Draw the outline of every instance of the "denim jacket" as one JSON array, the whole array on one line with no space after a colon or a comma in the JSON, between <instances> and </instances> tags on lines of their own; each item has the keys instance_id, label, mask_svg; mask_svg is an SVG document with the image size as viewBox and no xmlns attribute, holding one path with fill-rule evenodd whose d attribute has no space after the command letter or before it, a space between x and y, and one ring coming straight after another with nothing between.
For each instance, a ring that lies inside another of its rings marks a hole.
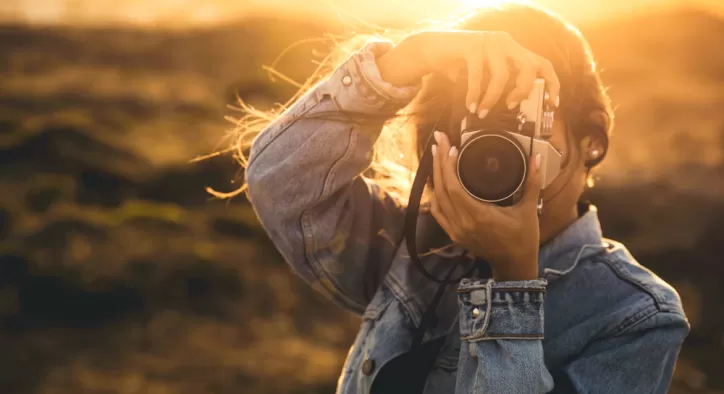
<instances>
[{"instance_id":1,"label":"denim jacket","mask_svg":"<svg viewBox=\"0 0 724 394\"><path fill-rule=\"evenodd\" d=\"M420 87L394 87L382 80L374 59L392 47L387 43L373 43L351 56L330 77L316 85L255 139L246 172L249 198L261 222L285 260L305 281L346 309L362 316L361 328L349 352L338 383L337 393L369 393L376 376L390 361L410 350L413 333L438 287L414 268L404 244L389 242L401 236L405 207L375 184L359 175L370 166L372 149L384 121L414 98ZM538 280L507 282L470 278L448 287L437 310L438 321L424 333L423 342L443 338L444 343L425 379L424 394L452 393L666 393L681 345L690 328L676 290L635 261L623 245L603 238L595 208L591 209L540 249ZM431 254L421 258L428 270L441 276L451 263L445 255ZM422 213L417 227L420 240L435 220ZM351 122L343 115L350 112L369 115L366 122Z\"/></svg>"}]
</instances>

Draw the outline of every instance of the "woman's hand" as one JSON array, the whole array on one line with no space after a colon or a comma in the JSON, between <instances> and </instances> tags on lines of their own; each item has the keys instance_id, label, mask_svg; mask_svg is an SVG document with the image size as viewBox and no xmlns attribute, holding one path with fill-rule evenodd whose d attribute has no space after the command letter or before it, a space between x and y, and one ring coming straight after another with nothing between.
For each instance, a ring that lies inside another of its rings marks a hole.
<instances>
[{"instance_id":1,"label":"woman's hand","mask_svg":"<svg viewBox=\"0 0 724 394\"><path fill-rule=\"evenodd\" d=\"M552 65L549 61L524 48L504 32L458 31L424 31L410 36L377 60L382 78L391 84L401 86L419 83L422 77L434 72L452 76L464 66L468 71L468 87L466 102L469 111L483 119L503 95L512 70L517 72L515 87L505 98L507 106L512 109L529 95L536 77L545 78L550 104L558 107L560 84ZM523 199L510 208L478 201L465 192L456 174L457 150L451 146L444 133L436 133L437 144L434 151L434 196L431 212L453 241L467 247L472 253L489 261L495 280L522 280L538 278L538 253L540 238L537 211L537 203L540 190L540 156L531 159ZM490 81L483 81L483 69L490 75ZM487 82L487 90L482 92L483 82Z\"/></svg>"},{"instance_id":2,"label":"woman's hand","mask_svg":"<svg viewBox=\"0 0 724 394\"><path fill-rule=\"evenodd\" d=\"M466 99L467 108L481 118L485 117L493 106L501 98L510 75L510 66L517 70L516 86L505 99L508 107L513 108L529 95L535 79L540 76L545 79L551 105L558 106L560 85L552 64L546 59L522 47L507 32L489 31L424 31L408 37L391 50L379 58L377 62L382 78L393 85L402 86L416 84L426 75L435 72L451 75L466 65L468 72L468 89ZM486 92L482 92L484 67L487 69L490 79Z\"/></svg>"},{"instance_id":3,"label":"woman's hand","mask_svg":"<svg viewBox=\"0 0 724 394\"><path fill-rule=\"evenodd\" d=\"M523 197L515 206L503 207L476 200L465 191L457 176L457 149L451 146L446 135L440 132L435 132L436 145L433 145L433 159L434 193L431 209L433 216L454 242L464 246L475 255L486 259L491 265L494 279L500 281L528 280L538 278L538 254L540 238L537 210L537 204L541 186L540 168L540 154L531 159Z\"/></svg>"}]
</instances>

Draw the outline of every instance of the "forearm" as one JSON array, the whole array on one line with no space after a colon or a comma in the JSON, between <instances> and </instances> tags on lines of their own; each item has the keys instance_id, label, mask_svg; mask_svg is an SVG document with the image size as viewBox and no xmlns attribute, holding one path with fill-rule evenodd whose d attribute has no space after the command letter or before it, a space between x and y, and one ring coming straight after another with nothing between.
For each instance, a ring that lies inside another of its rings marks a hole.
<instances>
[{"instance_id":1,"label":"forearm","mask_svg":"<svg viewBox=\"0 0 724 394\"><path fill-rule=\"evenodd\" d=\"M475 51L481 51L483 47L473 47L479 40L480 32L470 31L445 31L427 30L408 36L391 50L379 59L378 63L382 77L386 81L397 86L406 86L419 83L423 77L434 72L456 77L460 68L466 66L467 57L474 58Z\"/></svg>"},{"instance_id":2,"label":"forearm","mask_svg":"<svg viewBox=\"0 0 724 394\"><path fill-rule=\"evenodd\" d=\"M385 85L379 78L373 53L363 51L355 55L341 66L326 80L304 96L261 134L254 142L246 172L249 198L262 224L281 253L296 272L312 285L348 309L358 312L363 311L375 281L391 258L394 248L380 233L392 238L401 231L402 209L396 201L374 184L367 182L359 175L370 166L372 149L386 119L411 100L417 92L416 88L397 88Z\"/></svg>"},{"instance_id":3,"label":"forearm","mask_svg":"<svg viewBox=\"0 0 724 394\"><path fill-rule=\"evenodd\" d=\"M380 57L391 51L392 44L380 42L368 46L351 57L334 71L327 79L308 92L281 115L257 137L252 146L246 175L251 195L260 190L277 198L286 198L284 205L274 208L293 211L294 215L325 199L346 186L369 167L371 160L371 152L385 121L410 102L419 90L419 86L399 87L391 85L381 78L377 63Z\"/></svg>"},{"instance_id":4,"label":"forearm","mask_svg":"<svg viewBox=\"0 0 724 394\"><path fill-rule=\"evenodd\" d=\"M424 33L418 33L407 37L378 60L378 65L382 79L396 86L406 86L419 83L423 77L432 72L432 70L422 54L421 47Z\"/></svg>"},{"instance_id":5,"label":"forearm","mask_svg":"<svg viewBox=\"0 0 724 394\"><path fill-rule=\"evenodd\" d=\"M375 130L357 130L332 122L316 119L304 119L298 121L250 163L247 169L248 196L262 224L278 249L295 272L311 285L345 308L358 313L363 312L367 301L365 274L368 266L364 263L371 255L373 228L383 225L379 207L394 201L374 200L369 187L359 175L369 164L369 152L376 136ZM334 107L329 103L321 103L327 107Z\"/></svg>"},{"instance_id":6,"label":"forearm","mask_svg":"<svg viewBox=\"0 0 724 394\"><path fill-rule=\"evenodd\" d=\"M370 152L379 133L381 125L372 123L354 126L346 122L338 112L334 101L327 97L315 97L312 92L303 98L258 137L253 144L246 172L246 178L250 197L255 206L261 208L269 204L275 218L298 218L300 214L329 197L346 186L370 165Z\"/></svg>"}]
</instances>

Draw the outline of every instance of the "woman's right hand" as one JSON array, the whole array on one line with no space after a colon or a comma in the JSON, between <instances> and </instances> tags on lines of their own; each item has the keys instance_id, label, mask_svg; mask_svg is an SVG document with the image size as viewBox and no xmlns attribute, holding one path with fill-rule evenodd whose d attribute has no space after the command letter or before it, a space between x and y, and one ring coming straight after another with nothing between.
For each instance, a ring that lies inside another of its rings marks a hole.
<instances>
[{"instance_id":1,"label":"woman's right hand","mask_svg":"<svg viewBox=\"0 0 724 394\"><path fill-rule=\"evenodd\" d=\"M521 46L507 32L491 31L425 31L411 35L378 59L377 63L383 80L394 85L403 86L416 84L426 75L434 72L450 75L466 65L468 72L468 89L466 99L467 108L473 113L477 113L483 119L502 96L510 76L510 66L517 70L517 74L515 87L505 98L507 106L512 109L528 96L536 78L541 77L545 79L550 104L557 107L559 102L560 83L550 61ZM483 71L485 67L490 76L485 93L480 91L483 85Z\"/></svg>"}]
</instances>

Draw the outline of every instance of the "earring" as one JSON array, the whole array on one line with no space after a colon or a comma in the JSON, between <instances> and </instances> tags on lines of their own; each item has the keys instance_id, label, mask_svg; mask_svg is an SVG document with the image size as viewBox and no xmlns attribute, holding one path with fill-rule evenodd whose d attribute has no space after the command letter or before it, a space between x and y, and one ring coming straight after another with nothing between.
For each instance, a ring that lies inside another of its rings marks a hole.
<instances>
[{"instance_id":1,"label":"earring","mask_svg":"<svg viewBox=\"0 0 724 394\"><path fill-rule=\"evenodd\" d=\"M589 154L591 159L595 159L599 157L600 153L600 151L596 149L592 150L591 150Z\"/></svg>"}]
</instances>

